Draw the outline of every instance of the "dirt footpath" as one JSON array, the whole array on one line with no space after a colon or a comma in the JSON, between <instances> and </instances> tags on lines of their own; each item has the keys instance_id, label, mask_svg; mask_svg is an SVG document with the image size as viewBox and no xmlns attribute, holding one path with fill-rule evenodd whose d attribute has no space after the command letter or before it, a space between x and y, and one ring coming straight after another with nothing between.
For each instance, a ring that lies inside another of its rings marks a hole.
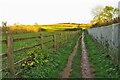
<instances>
[{"instance_id":1,"label":"dirt footpath","mask_svg":"<svg viewBox=\"0 0 120 80\"><path fill-rule=\"evenodd\" d=\"M68 59L68 61L65 68L64 69L61 74L61 78L68 78L70 74L71 70L72 72L71 66L72 68L72 62L75 55L77 51L78 46L78 42L80 38L81 37L79 37L75 46L72 53L71 54Z\"/></svg>"},{"instance_id":2,"label":"dirt footpath","mask_svg":"<svg viewBox=\"0 0 120 80\"><path fill-rule=\"evenodd\" d=\"M81 45L82 50L81 57L81 66L82 72L81 70L82 78L93 78L93 74L92 71L88 57L88 52L87 54L86 46L84 40L84 32L82 32L82 36Z\"/></svg>"},{"instance_id":3,"label":"dirt footpath","mask_svg":"<svg viewBox=\"0 0 120 80\"><path fill-rule=\"evenodd\" d=\"M81 51L82 49L81 58L81 66L80 64L81 68L81 72L80 70L81 74L81 78L94 78L92 71L92 70L89 60L87 51L86 46L84 40L84 32L82 32L82 36L81 35L77 41L72 53L71 54L68 59L68 61L65 68L64 69L61 74L61 79L64 78L69 78L70 72L72 71L71 66L72 68L72 62L75 55L77 51L78 46L78 42L81 37L82 37L81 41L81 49L82 47Z\"/></svg>"}]
</instances>

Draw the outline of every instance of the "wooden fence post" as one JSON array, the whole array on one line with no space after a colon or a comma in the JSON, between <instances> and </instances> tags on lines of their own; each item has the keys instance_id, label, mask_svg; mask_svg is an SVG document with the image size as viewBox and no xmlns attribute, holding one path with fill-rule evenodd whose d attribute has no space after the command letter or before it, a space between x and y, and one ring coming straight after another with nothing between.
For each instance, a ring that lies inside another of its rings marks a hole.
<instances>
[{"instance_id":1,"label":"wooden fence post","mask_svg":"<svg viewBox=\"0 0 120 80\"><path fill-rule=\"evenodd\" d=\"M41 32L40 37L40 39L41 49L43 49L43 34Z\"/></svg>"},{"instance_id":2,"label":"wooden fence post","mask_svg":"<svg viewBox=\"0 0 120 80\"><path fill-rule=\"evenodd\" d=\"M76 30L74 33L74 38L76 35Z\"/></svg>"},{"instance_id":3,"label":"wooden fence post","mask_svg":"<svg viewBox=\"0 0 120 80\"><path fill-rule=\"evenodd\" d=\"M62 33L60 31L60 48L62 45Z\"/></svg>"},{"instance_id":4,"label":"wooden fence post","mask_svg":"<svg viewBox=\"0 0 120 80\"><path fill-rule=\"evenodd\" d=\"M71 42L71 32L69 32L69 38Z\"/></svg>"},{"instance_id":5,"label":"wooden fence post","mask_svg":"<svg viewBox=\"0 0 120 80\"><path fill-rule=\"evenodd\" d=\"M66 43L66 31L64 35L64 40L65 42L63 43Z\"/></svg>"},{"instance_id":6,"label":"wooden fence post","mask_svg":"<svg viewBox=\"0 0 120 80\"><path fill-rule=\"evenodd\" d=\"M53 37L53 46L56 50L56 34L54 32Z\"/></svg>"},{"instance_id":7,"label":"wooden fence post","mask_svg":"<svg viewBox=\"0 0 120 80\"><path fill-rule=\"evenodd\" d=\"M66 33L65 31L64 34L64 43L66 43L66 35L65 37Z\"/></svg>"},{"instance_id":8,"label":"wooden fence post","mask_svg":"<svg viewBox=\"0 0 120 80\"><path fill-rule=\"evenodd\" d=\"M67 33L67 41L69 44L69 30Z\"/></svg>"},{"instance_id":9,"label":"wooden fence post","mask_svg":"<svg viewBox=\"0 0 120 80\"><path fill-rule=\"evenodd\" d=\"M67 31L66 33L66 44L68 42Z\"/></svg>"},{"instance_id":10,"label":"wooden fence post","mask_svg":"<svg viewBox=\"0 0 120 80\"><path fill-rule=\"evenodd\" d=\"M70 32L70 40L72 40L72 32Z\"/></svg>"},{"instance_id":11,"label":"wooden fence post","mask_svg":"<svg viewBox=\"0 0 120 80\"><path fill-rule=\"evenodd\" d=\"M15 77L14 68L14 64L13 51L13 35L11 33L7 35L7 61L8 75L9 78L14 78Z\"/></svg>"}]
</instances>

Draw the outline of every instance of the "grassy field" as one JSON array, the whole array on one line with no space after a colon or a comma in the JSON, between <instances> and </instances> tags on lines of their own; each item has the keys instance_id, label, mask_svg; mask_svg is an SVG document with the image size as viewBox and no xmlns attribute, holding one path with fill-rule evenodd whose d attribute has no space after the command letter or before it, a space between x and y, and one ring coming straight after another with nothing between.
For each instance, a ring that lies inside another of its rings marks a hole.
<instances>
[{"instance_id":1,"label":"grassy field","mask_svg":"<svg viewBox=\"0 0 120 80\"><path fill-rule=\"evenodd\" d=\"M78 28L79 29L77 24L69 24L65 23L67 24L58 24L44 25L24 25L18 24L20 25L15 24L17 25L10 26L9 25L8 30L12 31L14 33L18 33L20 34L16 34L12 35L15 37L13 38L18 38L31 37L35 35L35 36L39 36L41 32L42 33L44 34L42 35L48 35L46 34L50 35L48 34L54 34L50 32L52 32L63 31L67 29L71 29ZM21 48L26 47L30 45L33 45L37 43L40 43L40 39L38 38L34 39L28 40L23 41L14 42L14 50L20 49ZM6 45L4 44L2 44L2 53L5 53L6 51ZM4 40L7 38L4 36L2 36L2 40ZM46 30L48 32L42 31L41 31L41 28ZM51 37L47 38L44 39L47 39L43 41L46 41L52 38L49 38ZM4 32L4 29L7 30L7 28L3 28L3 30ZM59 37L58 35L57 37ZM28 33L29 32L31 33ZM22 42L22 45L21 43Z\"/></svg>"},{"instance_id":2,"label":"grassy field","mask_svg":"<svg viewBox=\"0 0 120 80\"><path fill-rule=\"evenodd\" d=\"M49 49L47 48L53 45L53 42L51 42L49 43L44 45L42 50L41 51L40 46L36 47L32 49L27 50L23 52L18 53L20 54L15 54L13 55L14 59L14 62L18 62L18 61L23 59L31 55L31 53L34 53L36 54L37 53L39 53L39 55L40 55L38 59L40 58L41 61L38 63L44 64L45 60L46 61L48 60L46 59L45 58L46 55L48 58L49 54L54 53L52 52L56 49L53 48ZM21 41L17 41L12 44L14 44L13 48L15 49L13 50L16 50L30 46L37 44L40 44L40 38L37 38L28 40ZM37 33L33 33L19 34L14 34L13 37L16 38L23 38L35 36L40 36L41 33L45 36L54 34L54 32L35 32ZM66 33L67 37L68 40L69 36L69 32L67 31L63 31L65 32L62 32L62 40L60 40L60 32L55 32L56 36L56 41L57 45L58 45L60 41L63 45L65 42L65 40L63 38L65 35ZM49 37L45 37L43 40L43 42L46 42L53 39L53 36ZM2 53L5 53L7 48L6 44L2 44ZM7 64L6 65L7 61L7 58L3 58L5 59L2 59L3 65L1 66L5 67ZM16 66L16 71L14 72L19 72L17 71L21 69L21 64L20 64ZM7 38L4 36L3 36L2 40L3 38L3 40ZM4 71L3 75L5 75L6 71ZM60 48L60 46L57 46L57 48ZM36 52L36 53L35 52L36 50L39 52Z\"/></svg>"},{"instance_id":3,"label":"grassy field","mask_svg":"<svg viewBox=\"0 0 120 80\"><path fill-rule=\"evenodd\" d=\"M95 76L95 78L118 78L118 73L119 71L117 66L113 64L111 59L107 54L108 50L105 48L100 44L95 41L86 33L85 34L85 40L89 56L91 64L92 64L93 72L95 73L93 73Z\"/></svg>"},{"instance_id":4,"label":"grassy field","mask_svg":"<svg viewBox=\"0 0 120 80\"><path fill-rule=\"evenodd\" d=\"M66 43L65 40L66 36L67 38L67 39L71 37L69 34L69 31L65 31L63 30L70 29L78 28L78 25L74 24L75 25L71 24L61 24L45 25L39 25L35 24L37 25L16 25L3 28L3 34L4 32L4 30L8 30L9 32L9 30L13 32L13 35L12 35L14 39L19 38L25 38L29 37L40 36L41 33L44 36L56 34L56 39L57 49L61 47L57 45L61 42L61 44L65 44ZM16 73L23 70L23 64L25 68L30 68L32 67L37 65L35 64L41 64L41 65L48 62L48 57L52 52L53 54L55 50L54 48L48 49L49 47L53 47L53 41L43 45L43 49L40 49L40 46L27 50L23 52L19 52L19 53L13 55L14 60L14 64L15 63L21 60L22 60L27 57L32 55L32 53L34 53L35 58L33 62L28 63L28 61L26 65L25 64L25 63L15 65L15 73ZM13 42L13 49L14 51L17 50L31 46L35 45L36 44L40 44L41 40L40 37L39 38L35 38L27 40L22 40ZM0 53L1 54L5 54L7 51L7 45L4 43L2 43L2 53ZM51 37L43 37L43 43L47 42L51 40L53 40L53 36L49 36ZM7 58L3 58L3 59L0 59L0 61L2 60L2 65L4 69L7 65ZM3 77L5 77L7 72L7 70L4 70L3 73ZM6 40L7 37L4 35L0 39L5 40ZM62 39L60 39L60 31L62 34ZM41 31L41 28L47 30L45 31ZM36 65L33 65L34 64Z\"/></svg>"},{"instance_id":5,"label":"grassy field","mask_svg":"<svg viewBox=\"0 0 120 80\"><path fill-rule=\"evenodd\" d=\"M40 42L40 38L36 38L34 39L33 37L33 39L21 41L18 41L14 42L14 50L16 50L24 47L31 46L35 44L39 44ZM42 33L44 36L47 35L45 36L50 35L54 34L50 32L49 32L38 32L34 33L30 33L22 34L24 33L20 34L14 34L13 37L16 38L23 38L36 36L40 36L40 33ZM2 49L3 47L2 52L3 53L7 52L6 51L6 44L2 44ZM45 38L44 37L44 42L45 42L52 39L52 36L51 37ZM2 40L3 38L3 40L7 38L4 36L3 36ZM60 36L57 36L57 40L58 38ZM58 34L60 33L55 33ZM21 43L22 43L22 44L21 45Z\"/></svg>"}]
</instances>

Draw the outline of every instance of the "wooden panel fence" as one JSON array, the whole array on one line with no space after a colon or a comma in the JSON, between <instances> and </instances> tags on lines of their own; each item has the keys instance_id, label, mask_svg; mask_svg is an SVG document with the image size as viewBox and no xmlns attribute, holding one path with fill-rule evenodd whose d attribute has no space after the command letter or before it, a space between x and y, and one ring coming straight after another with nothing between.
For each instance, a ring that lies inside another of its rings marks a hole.
<instances>
[{"instance_id":1,"label":"wooden panel fence","mask_svg":"<svg viewBox=\"0 0 120 80\"><path fill-rule=\"evenodd\" d=\"M1 39L0 44L5 44L7 45L7 49L6 53L1 53L0 56L1 59L6 58L7 58L7 66L1 69L0 72L5 71L3 70L7 70L8 74L9 79L10 78L13 78L20 72L16 73L15 72L15 67L16 65L28 60L32 57L30 56L28 56L28 57L18 61L19 62L14 62L14 60L13 55L15 54L19 54L19 53L33 48L37 46L39 47L39 45L41 49L43 49L45 44L47 44L51 42L51 43L53 46L48 47L50 48L54 48L54 50L57 50L57 46L61 47L64 43L66 43L71 41L69 40L71 40L77 35L79 31L67 31L63 32L54 32L54 33L49 35L45 35L41 33L40 34L39 36L35 36L24 38L14 38L13 34L7 34L6 38L7 36L7 39L6 40L2 40ZM34 38L39 38L40 42L41 43L37 44L27 47L16 50L13 49L14 44L12 43L14 42L27 40L36 39ZM48 37L52 37L52 40L51 40L44 42L44 39ZM59 38L59 43L57 43L57 41L58 39L56 38ZM63 44L62 41L64 42ZM58 35L59 37L57 37Z\"/></svg>"}]
</instances>

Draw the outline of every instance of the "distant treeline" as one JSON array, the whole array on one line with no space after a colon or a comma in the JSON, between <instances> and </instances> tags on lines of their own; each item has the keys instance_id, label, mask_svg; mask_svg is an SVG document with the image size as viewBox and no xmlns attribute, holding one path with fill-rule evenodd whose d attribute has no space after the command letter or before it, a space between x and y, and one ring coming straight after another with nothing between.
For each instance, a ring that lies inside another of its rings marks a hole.
<instances>
[{"instance_id":1,"label":"distant treeline","mask_svg":"<svg viewBox=\"0 0 120 80\"><path fill-rule=\"evenodd\" d=\"M72 31L83 30L80 28L74 28L70 29L65 29L65 31Z\"/></svg>"}]
</instances>

